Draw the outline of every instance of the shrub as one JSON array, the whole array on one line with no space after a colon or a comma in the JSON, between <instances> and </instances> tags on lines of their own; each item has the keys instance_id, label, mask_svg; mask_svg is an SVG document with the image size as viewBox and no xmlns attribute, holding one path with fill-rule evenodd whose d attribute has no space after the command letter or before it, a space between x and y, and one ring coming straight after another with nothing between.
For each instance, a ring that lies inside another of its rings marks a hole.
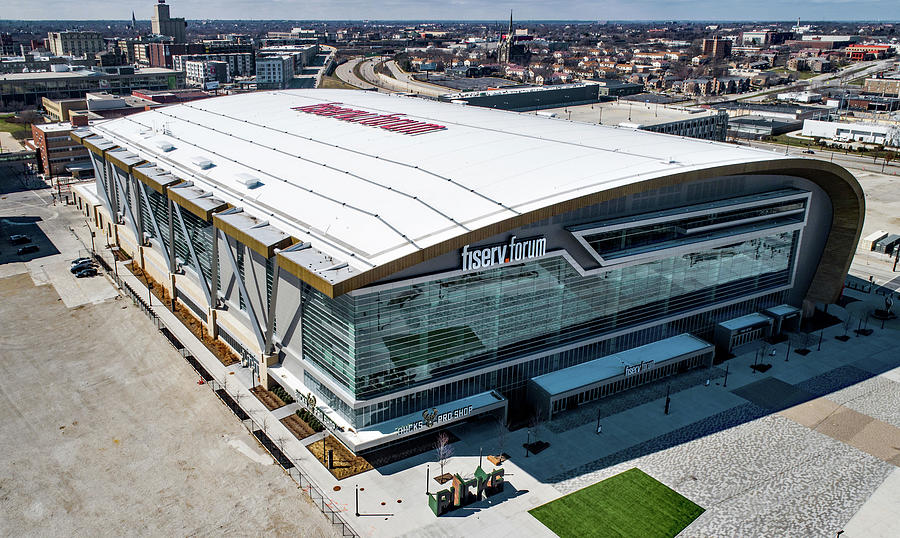
<instances>
[{"instance_id":1,"label":"shrub","mask_svg":"<svg viewBox=\"0 0 900 538\"><path fill-rule=\"evenodd\" d=\"M319 432L324 431L324 427L321 422L306 409L299 409L296 413L299 417L311 427L315 432Z\"/></svg>"},{"instance_id":2,"label":"shrub","mask_svg":"<svg viewBox=\"0 0 900 538\"><path fill-rule=\"evenodd\" d=\"M286 404L290 404L295 401L285 389L279 385L276 385L271 391L277 396Z\"/></svg>"}]
</instances>

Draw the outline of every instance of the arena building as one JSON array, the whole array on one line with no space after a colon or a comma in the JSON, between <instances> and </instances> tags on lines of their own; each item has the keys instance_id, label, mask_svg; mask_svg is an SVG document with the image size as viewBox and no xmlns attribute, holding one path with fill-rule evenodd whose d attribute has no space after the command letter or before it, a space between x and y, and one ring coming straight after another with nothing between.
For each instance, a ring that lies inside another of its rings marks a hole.
<instances>
[{"instance_id":1,"label":"arena building","mask_svg":"<svg viewBox=\"0 0 900 538\"><path fill-rule=\"evenodd\" d=\"M71 134L89 149L97 178L95 186L79 189L77 202L110 244L118 245L202 321L213 335L235 350L260 384L278 383L308 404L351 449L362 452L473 417L555 413L654 379L711 364L715 347L729 348L773 332L802 310L805 315L837 299L863 225L864 199L855 178L837 165L697 139L370 92L318 90L254 92L175 105L100 123ZM783 318L776 324L762 319L768 310Z\"/></svg>"}]
</instances>

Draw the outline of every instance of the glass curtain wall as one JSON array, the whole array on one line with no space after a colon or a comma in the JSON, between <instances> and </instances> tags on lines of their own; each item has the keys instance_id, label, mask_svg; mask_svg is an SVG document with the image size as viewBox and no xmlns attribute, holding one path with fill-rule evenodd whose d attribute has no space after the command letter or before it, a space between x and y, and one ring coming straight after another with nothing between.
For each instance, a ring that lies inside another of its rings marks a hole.
<instances>
[{"instance_id":1,"label":"glass curtain wall","mask_svg":"<svg viewBox=\"0 0 900 538\"><path fill-rule=\"evenodd\" d=\"M563 258L554 257L355 296L342 296L332 300L308 286L303 287L303 357L314 362L359 399L369 398L423 382L601 335L626 327L736 299L789 283L799 231L770 235L583 277Z\"/></svg>"}]
</instances>

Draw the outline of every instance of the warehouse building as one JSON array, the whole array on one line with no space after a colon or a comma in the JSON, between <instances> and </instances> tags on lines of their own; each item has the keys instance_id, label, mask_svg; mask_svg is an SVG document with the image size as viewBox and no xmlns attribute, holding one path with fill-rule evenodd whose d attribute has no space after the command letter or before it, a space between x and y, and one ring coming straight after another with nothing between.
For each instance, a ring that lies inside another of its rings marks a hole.
<instances>
[{"instance_id":1,"label":"warehouse building","mask_svg":"<svg viewBox=\"0 0 900 538\"><path fill-rule=\"evenodd\" d=\"M199 318L212 334L239 353L255 384L279 383L313 410L354 451L367 451L473 417L521 415L531 406L544 416L691 368L709 367L716 325L783 305L809 316L815 307L837 300L858 239L864 212L862 192L854 177L835 164L652 132L563 121L538 116L366 92L331 90L294 90L233 95L160 108L75 131L72 136L90 150L97 185L76 190L94 225Z\"/></svg>"}]
</instances>

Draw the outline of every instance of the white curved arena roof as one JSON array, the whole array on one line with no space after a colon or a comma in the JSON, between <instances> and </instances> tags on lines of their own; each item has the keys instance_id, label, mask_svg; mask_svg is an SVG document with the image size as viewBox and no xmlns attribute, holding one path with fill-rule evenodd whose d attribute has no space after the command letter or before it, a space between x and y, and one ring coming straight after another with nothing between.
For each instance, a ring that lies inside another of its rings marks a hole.
<instances>
[{"instance_id":1,"label":"white curved arena roof","mask_svg":"<svg viewBox=\"0 0 900 538\"><path fill-rule=\"evenodd\" d=\"M616 127L609 127L401 96L349 90L285 90L241 94L164 107L94 125L90 130L204 190L312 245L357 271L365 271L474 230L575 197L662 176L717 166L781 159L776 153L725 144ZM444 128L408 135L359 122L375 115L392 115ZM354 122L293 109L330 103L341 108L373 113Z\"/></svg>"}]
</instances>

